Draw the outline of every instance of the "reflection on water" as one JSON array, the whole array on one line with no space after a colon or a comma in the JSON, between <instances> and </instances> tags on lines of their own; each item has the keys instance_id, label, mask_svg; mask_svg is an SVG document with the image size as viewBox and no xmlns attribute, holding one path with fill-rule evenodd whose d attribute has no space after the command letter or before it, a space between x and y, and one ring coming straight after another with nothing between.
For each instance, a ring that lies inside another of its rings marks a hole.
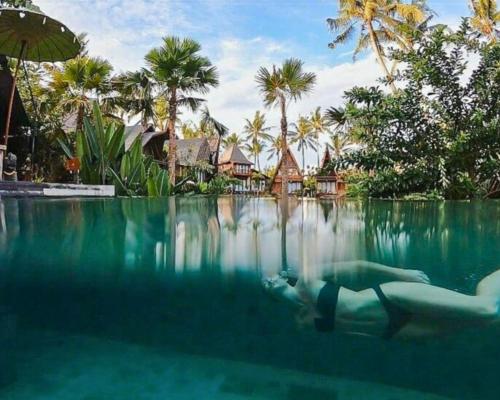
<instances>
[{"instance_id":1,"label":"reflection on water","mask_svg":"<svg viewBox=\"0 0 500 400\"><path fill-rule=\"evenodd\" d=\"M0 313L3 306L17 316L19 331L30 332L48 331L107 338L159 347L171 346L185 352L330 375L343 376L438 393L460 399L496 399L499 389L497 374L500 369L498 332L488 332L478 341L474 332L456 339L404 344L370 339L323 335L297 330L291 311L263 295L259 280L285 268L316 278L333 261L364 259L392 266L423 269L437 285L470 292L481 278L500 267L500 202L456 202L422 203L373 201L369 202L294 200L281 204L271 199L236 197L208 198L194 197L162 199L56 200L6 199L0 202Z\"/></svg>"},{"instance_id":2,"label":"reflection on water","mask_svg":"<svg viewBox=\"0 0 500 400\"><path fill-rule=\"evenodd\" d=\"M273 200L238 197L218 198L171 198L167 200L132 199L79 201L7 200L0 202L0 261L3 266L71 271L88 270L104 274L123 270L168 271L178 274L189 271L211 271L226 275L238 270L253 273L258 276L276 273L281 269L291 268L313 277L319 274L323 266L334 261L365 259L393 266L416 267L426 270L441 284L463 289L473 288L473 283L467 284L466 280L493 271L500 261L500 250L497 242L500 230L499 203L428 203L303 201L291 200L285 206Z\"/></svg>"}]
</instances>

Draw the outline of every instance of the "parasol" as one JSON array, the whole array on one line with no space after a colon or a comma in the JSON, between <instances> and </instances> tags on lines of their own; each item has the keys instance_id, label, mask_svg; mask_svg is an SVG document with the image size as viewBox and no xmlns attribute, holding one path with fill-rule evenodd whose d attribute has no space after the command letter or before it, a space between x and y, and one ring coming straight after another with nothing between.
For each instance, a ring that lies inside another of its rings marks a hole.
<instances>
[{"instance_id":1,"label":"parasol","mask_svg":"<svg viewBox=\"0 0 500 400\"><path fill-rule=\"evenodd\" d=\"M5 124L3 147L0 145L0 181L1 179L1 165L3 157L3 153L7 148L13 102L15 93L16 81L20 65L22 60L38 62L52 62L65 61L74 57L80 52L81 46L76 36L63 24L51 18L40 12L19 8L0 8L0 54L17 59L17 63L9 99Z\"/></svg>"}]
</instances>

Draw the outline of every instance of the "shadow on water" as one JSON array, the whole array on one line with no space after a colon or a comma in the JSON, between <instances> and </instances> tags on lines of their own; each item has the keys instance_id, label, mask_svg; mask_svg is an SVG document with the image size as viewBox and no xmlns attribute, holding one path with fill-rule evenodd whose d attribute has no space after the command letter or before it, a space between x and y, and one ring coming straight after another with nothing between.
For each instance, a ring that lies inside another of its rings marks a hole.
<instances>
[{"instance_id":1,"label":"shadow on water","mask_svg":"<svg viewBox=\"0 0 500 400\"><path fill-rule=\"evenodd\" d=\"M349 377L432 392L460 399L497 399L499 390L500 351L499 332L473 332L456 337L417 343L403 343L302 331L296 327L291 310L265 296L260 285L261 278L288 268L312 277L320 276L331 261L364 259L392 266L424 269L438 285L470 293L480 278L497 269L500 263L500 202L473 203L451 202L433 203L298 201L280 204L273 200L239 197L201 198L87 200L0 200L0 315L16 315L19 331L51 331L115 339L159 348L172 347L180 351L324 374ZM0 358L0 370L7 371L15 355L5 353ZM0 346L11 349L0 331ZM2 379L10 379L5 371Z\"/></svg>"}]
</instances>

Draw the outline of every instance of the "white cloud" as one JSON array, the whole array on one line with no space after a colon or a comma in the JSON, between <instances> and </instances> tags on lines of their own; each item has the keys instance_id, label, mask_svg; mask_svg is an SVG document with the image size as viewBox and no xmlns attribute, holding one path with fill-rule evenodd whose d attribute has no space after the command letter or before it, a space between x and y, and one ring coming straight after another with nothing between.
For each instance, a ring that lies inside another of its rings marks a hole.
<instances>
[{"instance_id":1,"label":"white cloud","mask_svg":"<svg viewBox=\"0 0 500 400\"><path fill-rule=\"evenodd\" d=\"M324 108L341 105L343 92L353 86L375 85L381 74L380 68L371 55L361 59L355 63L349 62L342 63L351 52L348 48L342 53L314 54L297 43L274 39L260 33L250 32L253 36L243 38L231 32L242 16L238 14L238 7L232 9L226 0L205 0L201 7L191 1L163 0L35 0L44 12L63 21L74 32L88 32L90 54L107 58L115 66L116 72L136 69L144 66L144 55L153 47L159 45L163 36L172 34L191 36L202 43L204 52L218 68L220 75L220 86L210 91L206 98L212 115L223 122L233 131L240 133L243 127L245 118L251 118L256 110L265 110L255 81L255 74L260 66L270 67L274 64L280 64L285 58L293 56L306 59L305 69L317 73L317 84L313 92L296 104L290 104L288 111L289 122L294 122L300 114L307 115L318 106ZM268 123L274 127L273 133L277 135L280 115L276 109L266 111ZM310 153L307 158L307 164L314 163L315 157ZM182 118L197 118L186 111ZM447 23L459 20L446 15ZM304 54L308 54L310 59L304 58Z\"/></svg>"}]
</instances>

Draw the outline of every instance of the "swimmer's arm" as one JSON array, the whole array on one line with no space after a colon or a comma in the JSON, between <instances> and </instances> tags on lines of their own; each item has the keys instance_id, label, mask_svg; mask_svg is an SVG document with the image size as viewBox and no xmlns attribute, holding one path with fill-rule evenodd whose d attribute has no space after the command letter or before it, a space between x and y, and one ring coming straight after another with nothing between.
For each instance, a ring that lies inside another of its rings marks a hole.
<instances>
[{"instance_id":1,"label":"swimmer's arm","mask_svg":"<svg viewBox=\"0 0 500 400\"><path fill-rule=\"evenodd\" d=\"M421 271L390 267L377 263L360 260L355 261L350 261L333 263L327 267L327 270L323 277L324 281L330 281L343 286L351 287L372 286L387 282L396 281L401 281L425 283L430 283L429 279L425 273Z\"/></svg>"}]
</instances>

